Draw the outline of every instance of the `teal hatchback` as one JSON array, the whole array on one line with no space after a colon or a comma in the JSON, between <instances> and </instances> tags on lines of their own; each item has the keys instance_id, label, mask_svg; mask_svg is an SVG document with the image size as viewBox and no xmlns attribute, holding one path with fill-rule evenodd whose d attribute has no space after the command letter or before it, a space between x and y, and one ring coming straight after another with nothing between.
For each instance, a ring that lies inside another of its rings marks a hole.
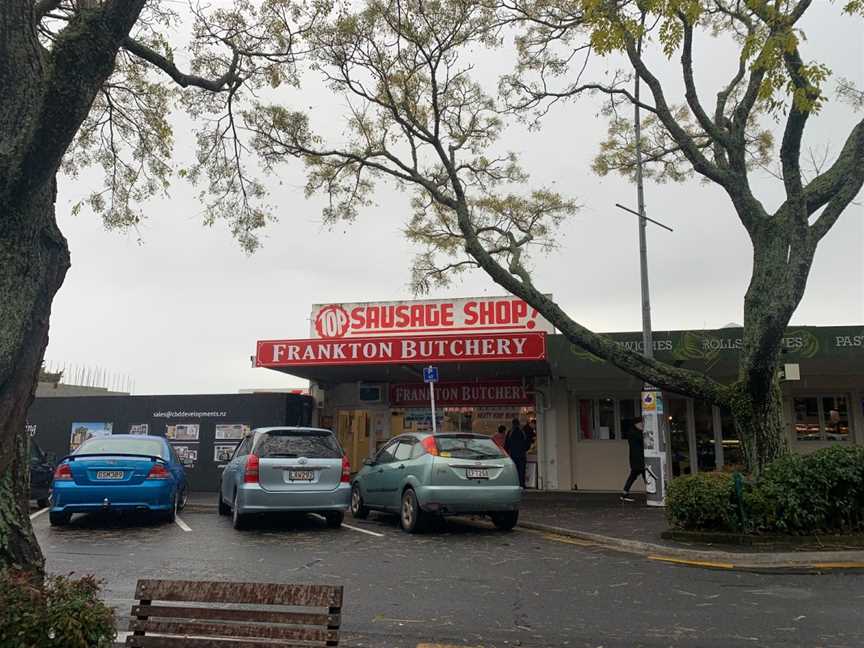
<instances>
[{"instance_id":1,"label":"teal hatchback","mask_svg":"<svg viewBox=\"0 0 864 648\"><path fill-rule=\"evenodd\" d=\"M402 528L410 534L421 530L430 516L480 514L489 516L496 527L503 530L511 530L517 524L521 493L516 467L510 458L488 436L466 433L442 433L438 434L403 434L389 441L373 459L366 459L363 467L352 480L351 511L354 517L363 519L373 510L399 514Z\"/></svg>"}]
</instances>

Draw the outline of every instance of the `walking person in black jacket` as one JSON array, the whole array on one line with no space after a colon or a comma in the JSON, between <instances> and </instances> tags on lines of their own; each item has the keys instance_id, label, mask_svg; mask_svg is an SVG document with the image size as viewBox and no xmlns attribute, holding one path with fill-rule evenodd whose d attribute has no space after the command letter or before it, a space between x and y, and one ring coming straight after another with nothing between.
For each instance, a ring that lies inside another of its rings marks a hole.
<instances>
[{"instance_id":1,"label":"walking person in black jacket","mask_svg":"<svg viewBox=\"0 0 864 648\"><path fill-rule=\"evenodd\" d=\"M630 496L630 489L637 478L641 476L647 487L646 469L644 455L644 447L643 422L641 417L637 417L633 422L631 427L624 435L628 442L629 450L629 455L630 473L625 483L620 500L631 502L635 500Z\"/></svg>"},{"instance_id":2,"label":"walking person in black jacket","mask_svg":"<svg viewBox=\"0 0 864 648\"><path fill-rule=\"evenodd\" d=\"M512 421L512 426L505 440L505 449L515 464L519 478L520 485L524 490L527 459L527 454L529 446L528 442L528 438L520 424L519 419L515 418Z\"/></svg>"}]
</instances>

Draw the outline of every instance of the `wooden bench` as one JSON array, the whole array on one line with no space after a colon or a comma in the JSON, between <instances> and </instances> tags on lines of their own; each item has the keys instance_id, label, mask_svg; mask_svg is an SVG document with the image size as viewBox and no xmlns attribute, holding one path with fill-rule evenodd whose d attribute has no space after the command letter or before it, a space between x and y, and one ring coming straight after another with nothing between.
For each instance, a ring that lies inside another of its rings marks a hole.
<instances>
[{"instance_id":1,"label":"wooden bench","mask_svg":"<svg viewBox=\"0 0 864 648\"><path fill-rule=\"evenodd\" d=\"M279 647L306 648L313 646L338 646L343 590L341 586L163 580L142 580L138 580L135 596L138 602L132 609L126 645L135 648L267 648ZM202 605L181 605L185 603L197 603Z\"/></svg>"}]
</instances>

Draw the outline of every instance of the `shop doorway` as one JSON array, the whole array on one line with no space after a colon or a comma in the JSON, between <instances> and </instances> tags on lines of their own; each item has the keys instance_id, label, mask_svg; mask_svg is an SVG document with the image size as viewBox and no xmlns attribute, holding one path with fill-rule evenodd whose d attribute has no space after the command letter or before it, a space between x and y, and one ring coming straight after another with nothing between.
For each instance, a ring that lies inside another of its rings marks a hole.
<instances>
[{"instance_id":1,"label":"shop doorway","mask_svg":"<svg viewBox=\"0 0 864 648\"><path fill-rule=\"evenodd\" d=\"M691 455L689 416L689 403L686 398L665 398L669 427L670 455L672 478L690 474L695 473Z\"/></svg>"},{"instance_id":2,"label":"shop doorway","mask_svg":"<svg viewBox=\"0 0 864 648\"><path fill-rule=\"evenodd\" d=\"M370 455L370 419L369 412L365 410L338 411L337 424L337 435L340 443L348 456L351 466L352 472L358 471L362 465L364 459Z\"/></svg>"}]
</instances>

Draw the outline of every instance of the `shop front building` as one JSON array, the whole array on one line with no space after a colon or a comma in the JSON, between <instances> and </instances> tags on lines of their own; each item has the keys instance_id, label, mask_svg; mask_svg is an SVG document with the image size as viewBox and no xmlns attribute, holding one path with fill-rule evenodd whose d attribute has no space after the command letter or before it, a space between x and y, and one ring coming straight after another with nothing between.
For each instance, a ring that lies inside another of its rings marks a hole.
<instances>
[{"instance_id":1,"label":"shop front building","mask_svg":"<svg viewBox=\"0 0 864 648\"><path fill-rule=\"evenodd\" d=\"M445 432L474 432L491 435L503 424L509 430L515 418L523 425L537 418L535 380L549 376L546 342L554 328L521 300L510 297L485 297L468 299L322 305L313 307L310 338L258 341L255 364L310 379L310 393L317 399L317 424L335 430L355 469L395 434L433 430L430 386L423 382L423 367L437 366L440 380L433 385L436 400L435 428ZM533 486L538 486L537 443L529 455L529 477Z\"/></svg>"},{"instance_id":2,"label":"shop front building","mask_svg":"<svg viewBox=\"0 0 864 648\"><path fill-rule=\"evenodd\" d=\"M537 439L529 455L528 487L550 490L620 491L628 472L627 441L622 437L640 411L641 382L568 342L528 305L512 296L382 303L325 304L313 307L309 338L258 341L255 364L308 379L318 425L334 429L355 468L393 436L406 432L433 430L429 385L423 382L423 367L437 366L440 380L435 385L435 427L441 431L492 434L502 425L509 429L514 419L535 424ZM785 336L783 361L791 371L783 386L787 430L792 451L807 452L836 443L864 443L864 327L797 327ZM668 424L667 463L672 478L700 471L740 469L743 460L729 413L711 404L669 393L663 396L663 415ZM678 366L699 370L724 383L735 379L742 329L728 328L717 331L654 332L654 357ZM609 334L627 348L641 350L641 332Z\"/></svg>"}]
</instances>

